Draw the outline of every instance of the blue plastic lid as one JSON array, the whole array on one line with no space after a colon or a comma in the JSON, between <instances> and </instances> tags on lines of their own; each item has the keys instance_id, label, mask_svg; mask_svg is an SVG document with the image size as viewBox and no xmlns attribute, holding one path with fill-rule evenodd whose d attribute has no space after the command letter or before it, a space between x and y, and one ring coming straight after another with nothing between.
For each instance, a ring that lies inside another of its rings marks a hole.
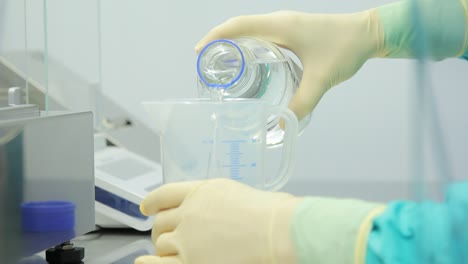
<instances>
[{"instance_id":1,"label":"blue plastic lid","mask_svg":"<svg viewBox=\"0 0 468 264\"><path fill-rule=\"evenodd\" d=\"M75 225L75 209L76 207L74 203L67 201L62 201L53 200L49 201L35 201L23 203L21 206L22 222L22 226L24 231L32 232L63 231L73 230Z\"/></svg>"}]
</instances>

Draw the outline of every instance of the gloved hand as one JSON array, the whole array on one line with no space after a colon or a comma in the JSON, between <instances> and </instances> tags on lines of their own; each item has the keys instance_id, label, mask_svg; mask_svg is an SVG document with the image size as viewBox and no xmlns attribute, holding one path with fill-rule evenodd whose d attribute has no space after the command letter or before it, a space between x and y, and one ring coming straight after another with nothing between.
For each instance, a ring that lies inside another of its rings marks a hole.
<instances>
[{"instance_id":1,"label":"gloved hand","mask_svg":"<svg viewBox=\"0 0 468 264\"><path fill-rule=\"evenodd\" d=\"M186 263L195 264L236 264L289 263L293 264L297 262L291 239L291 223L295 207L299 204L302 199L285 193L276 193L260 191L238 182L226 179L213 179L200 182L184 182L165 185L149 194L141 204L140 209L143 214L148 215L157 214L152 234L152 238L155 244L156 256L145 256L135 259L135 264L182 264Z\"/></svg>"},{"instance_id":2,"label":"gloved hand","mask_svg":"<svg viewBox=\"0 0 468 264\"><path fill-rule=\"evenodd\" d=\"M195 49L199 53L203 47L213 40L224 38L231 39L244 36L254 37L270 41L295 53L303 64L303 76L298 91L291 100L289 107L301 119L312 111L326 91L332 87L352 77L368 59L383 54L383 35L376 10L369 10L360 13L337 15L309 14L305 13L284 11L263 15L242 16L233 18L211 30L197 45Z\"/></svg>"}]
</instances>

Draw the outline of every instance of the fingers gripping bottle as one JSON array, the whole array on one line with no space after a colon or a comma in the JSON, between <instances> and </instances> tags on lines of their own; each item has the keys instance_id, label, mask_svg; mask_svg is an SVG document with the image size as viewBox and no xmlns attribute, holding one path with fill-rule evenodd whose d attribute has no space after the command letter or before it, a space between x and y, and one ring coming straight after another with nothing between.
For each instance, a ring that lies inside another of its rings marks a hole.
<instances>
[{"instance_id":1,"label":"fingers gripping bottle","mask_svg":"<svg viewBox=\"0 0 468 264\"><path fill-rule=\"evenodd\" d=\"M213 94L221 94L223 98L253 98L262 100L274 105L287 107L292 97L298 88L302 73L302 69L281 49L273 43L249 37L243 37L231 40L225 39L216 40L205 46L198 56L197 64L199 96L203 98L213 98ZM279 125L279 117L273 115L268 118L267 146L277 146L282 144L284 139L284 132ZM299 122L299 134L303 130L310 120L310 114Z\"/></svg>"}]
</instances>

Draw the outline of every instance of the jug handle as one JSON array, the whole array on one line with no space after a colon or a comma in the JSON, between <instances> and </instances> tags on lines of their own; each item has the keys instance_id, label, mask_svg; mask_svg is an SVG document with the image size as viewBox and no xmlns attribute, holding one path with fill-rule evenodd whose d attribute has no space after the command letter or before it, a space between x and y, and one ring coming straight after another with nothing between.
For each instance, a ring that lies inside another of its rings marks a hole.
<instances>
[{"instance_id":1,"label":"jug handle","mask_svg":"<svg viewBox=\"0 0 468 264\"><path fill-rule=\"evenodd\" d=\"M277 191L284 187L289 180L293 172L295 159L296 146L299 128L298 120L295 114L289 109L285 107L272 106L272 113L277 116L281 116L283 118L285 127L284 132L284 136L282 156L282 160L279 168L278 173L271 181L265 183L265 189L269 191Z\"/></svg>"}]
</instances>

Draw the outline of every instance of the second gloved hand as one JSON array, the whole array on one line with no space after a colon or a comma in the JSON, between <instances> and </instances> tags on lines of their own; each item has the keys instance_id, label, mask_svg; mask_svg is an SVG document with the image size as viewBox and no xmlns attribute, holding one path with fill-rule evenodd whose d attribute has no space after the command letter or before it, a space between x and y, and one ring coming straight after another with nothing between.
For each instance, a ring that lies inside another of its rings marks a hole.
<instances>
[{"instance_id":1,"label":"second gloved hand","mask_svg":"<svg viewBox=\"0 0 468 264\"><path fill-rule=\"evenodd\" d=\"M211 30L196 46L197 53L211 41L224 38L231 39L247 36L263 39L274 43L290 50L296 54L303 64L303 76L298 91L291 100L289 107L301 119L311 112L326 91L330 88L352 77L369 58L380 56L384 53L383 48L383 33L378 12L375 9L352 14L333 15L323 14L313 14L284 11L263 15L242 16L233 18Z\"/></svg>"},{"instance_id":2,"label":"second gloved hand","mask_svg":"<svg viewBox=\"0 0 468 264\"><path fill-rule=\"evenodd\" d=\"M290 228L295 208L302 199L283 193L275 193L256 190L241 183L225 179L213 179L200 182L184 182L165 185L149 194L142 203L140 209L146 215L157 214L152 236L157 256L144 256L137 259L134 263L141 264L181 264L185 263L196 264L228 264L297 263L296 257L291 239Z\"/></svg>"}]
</instances>

